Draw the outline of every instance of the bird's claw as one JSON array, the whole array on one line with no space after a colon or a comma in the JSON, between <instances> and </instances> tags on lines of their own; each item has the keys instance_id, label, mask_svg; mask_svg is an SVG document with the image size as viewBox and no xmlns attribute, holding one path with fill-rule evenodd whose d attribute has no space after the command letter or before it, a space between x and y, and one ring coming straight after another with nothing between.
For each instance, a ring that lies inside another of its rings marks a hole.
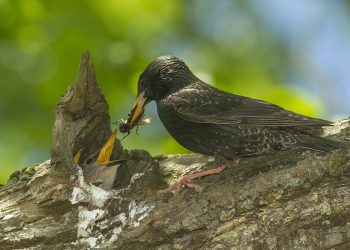
<instances>
[{"instance_id":1,"label":"bird's claw","mask_svg":"<svg viewBox=\"0 0 350 250\"><path fill-rule=\"evenodd\" d=\"M192 180L199 177L215 174L222 172L226 167L227 166L219 166L221 167L216 167L218 168L204 170L197 173L187 175L183 176L175 182L172 185L165 189L158 191L159 194L169 193L174 191L176 195L177 194L178 194L184 186L187 186L194 189L198 192L202 192L203 189L200 185L192 183Z\"/></svg>"},{"instance_id":2,"label":"bird's claw","mask_svg":"<svg viewBox=\"0 0 350 250\"><path fill-rule=\"evenodd\" d=\"M159 194L163 194L173 192L174 190L175 194L179 194L181 190L184 186L187 186L194 189L198 192L202 192L202 188L200 185L192 183L192 176L183 176L172 184L172 185L165 189L158 191Z\"/></svg>"}]
</instances>

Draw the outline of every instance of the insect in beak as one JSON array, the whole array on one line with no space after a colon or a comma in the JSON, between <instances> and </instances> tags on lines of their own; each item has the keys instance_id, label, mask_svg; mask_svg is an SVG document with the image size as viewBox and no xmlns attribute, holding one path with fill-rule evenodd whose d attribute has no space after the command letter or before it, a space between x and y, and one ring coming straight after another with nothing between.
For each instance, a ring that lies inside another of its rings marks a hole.
<instances>
[{"instance_id":1,"label":"insect in beak","mask_svg":"<svg viewBox=\"0 0 350 250\"><path fill-rule=\"evenodd\" d=\"M123 139L130 134L131 129L136 126L143 125L147 125L151 123L151 119L150 118L143 120L142 119L145 109L144 109L147 103L147 99L145 96L145 92L141 92L138 96L133 107L131 111L128 115L128 118L125 122L123 119L119 126L119 129L121 133L126 133L128 134L123 137Z\"/></svg>"},{"instance_id":2,"label":"insect in beak","mask_svg":"<svg viewBox=\"0 0 350 250\"><path fill-rule=\"evenodd\" d=\"M145 92L141 92L138 96L135 102L133 109L132 109L128 119L127 122L132 125L137 123L142 117L144 112L144 108L147 102L147 98L145 96Z\"/></svg>"},{"instance_id":3,"label":"insect in beak","mask_svg":"<svg viewBox=\"0 0 350 250\"><path fill-rule=\"evenodd\" d=\"M151 118L146 118L148 119L140 120L131 126L130 122L129 124L128 121L122 120L119 126L119 131L122 133L127 133L122 139L126 138L130 133L131 129L135 126L137 127L136 133L138 133L138 127L144 125L149 125L151 122Z\"/></svg>"}]
</instances>

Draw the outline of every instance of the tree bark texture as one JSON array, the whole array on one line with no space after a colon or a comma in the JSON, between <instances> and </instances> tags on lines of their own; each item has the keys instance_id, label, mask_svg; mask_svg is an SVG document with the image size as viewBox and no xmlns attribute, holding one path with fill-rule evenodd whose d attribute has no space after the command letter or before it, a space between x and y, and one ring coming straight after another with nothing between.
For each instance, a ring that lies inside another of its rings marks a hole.
<instances>
[{"instance_id":1,"label":"tree bark texture","mask_svg":"<svg viewBox=\"0 0 350 250\"><path fill-rule=\"evenodd\" d=\"M350 153L346 150L339 150L326 154L293 150L265 156L242 158L239 164L229 163L223 173L193 180L204 188L200 194L185 187L179 195L156 193L182 175L212 166L214 158L195 154L152 157L144 150L127 151L122 149L120 142L116 141L112 159L118 162L107 167L99 166L90 162L111 133L107 104L97 84L92 66L89 62L89 54L84 53L82 59L77 81L62 98L57 107L53 136L52 159L38 165L28 167L12 175L7 185L0 187L0 249L204 249L350 249ZM343 120L325 132L327 136L350 140L350 120ZM91 184L91 180L100 178L103 171L108 172L113 184L107 188ZM82 159L78 166L73 163L73 155L82 148Z\"/></svg>"}]
</instances>

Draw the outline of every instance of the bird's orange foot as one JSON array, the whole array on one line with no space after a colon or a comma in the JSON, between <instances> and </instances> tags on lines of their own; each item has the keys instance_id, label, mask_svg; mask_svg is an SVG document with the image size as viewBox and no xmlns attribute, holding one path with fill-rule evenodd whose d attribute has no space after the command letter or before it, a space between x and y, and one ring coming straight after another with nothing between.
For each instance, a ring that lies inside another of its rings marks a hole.
<instances>
[{"instance_id":1,"label":"bird's orange foot","mask_svg":"<svg viewBox=\"0 0 350 250\"><path fill-rule=\"evenodd\" d=\"M192 183L192 180L199 177L215 174L222 172L226 167L227 166L220 166L220 167L212 169L205 170L196 173L183 176L175 182L172 185L165 189L158 191L158 193L165 194L163 193L168 193L174 191L177 195L185 185L186 186L187 186L194 189L198 192L202 192L202 188L200 185Z\"/></svg>"}]
</instances>

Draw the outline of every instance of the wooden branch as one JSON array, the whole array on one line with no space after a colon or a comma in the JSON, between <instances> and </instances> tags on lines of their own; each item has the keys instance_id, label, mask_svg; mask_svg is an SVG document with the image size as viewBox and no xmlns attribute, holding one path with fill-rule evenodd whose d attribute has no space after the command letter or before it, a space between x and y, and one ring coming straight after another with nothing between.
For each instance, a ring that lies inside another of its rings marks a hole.
<instances>
[{"instance_id":1,"label":"wooden branch","mask_svg":"<svg viewBox=\"0 0 350 250\"><path fill-rule=\"evenodd\" d=\"M198 193L186 188L178 195L158 195L157 191L164 188L180 175L211 166L213 158L196 154L180 155L152 158L147 152L140 150L115 154L114 159L126 159L116 164L114 189L107 191L86 182L84 170L90 166L85 161L80 167L72 165L72 157L77 149L86 149L85 160L95 153L110 135L108 108L101 98L90 101L89 94L101 93L97 85L88 85L95 80L92 65L88 63L88 55L84 53L76 85L66 93L58 105L54 131L52 160L25 169L12 175L8 184L0 188L0 249L84 249L91 248L114 249L337 249L350 249L350 153L345 150L338 150L325 155L294 150L282 152L275 155L245 158L237 165L232 161L223 173L194 180L203 187L203 193ZM329 136L345 139L350 137L350 120L344 120L328 132ZM101 135L95 131L96 126L106 132ZM92 120L95 124L88 130Z\"/></svg>"}]
</instances>

